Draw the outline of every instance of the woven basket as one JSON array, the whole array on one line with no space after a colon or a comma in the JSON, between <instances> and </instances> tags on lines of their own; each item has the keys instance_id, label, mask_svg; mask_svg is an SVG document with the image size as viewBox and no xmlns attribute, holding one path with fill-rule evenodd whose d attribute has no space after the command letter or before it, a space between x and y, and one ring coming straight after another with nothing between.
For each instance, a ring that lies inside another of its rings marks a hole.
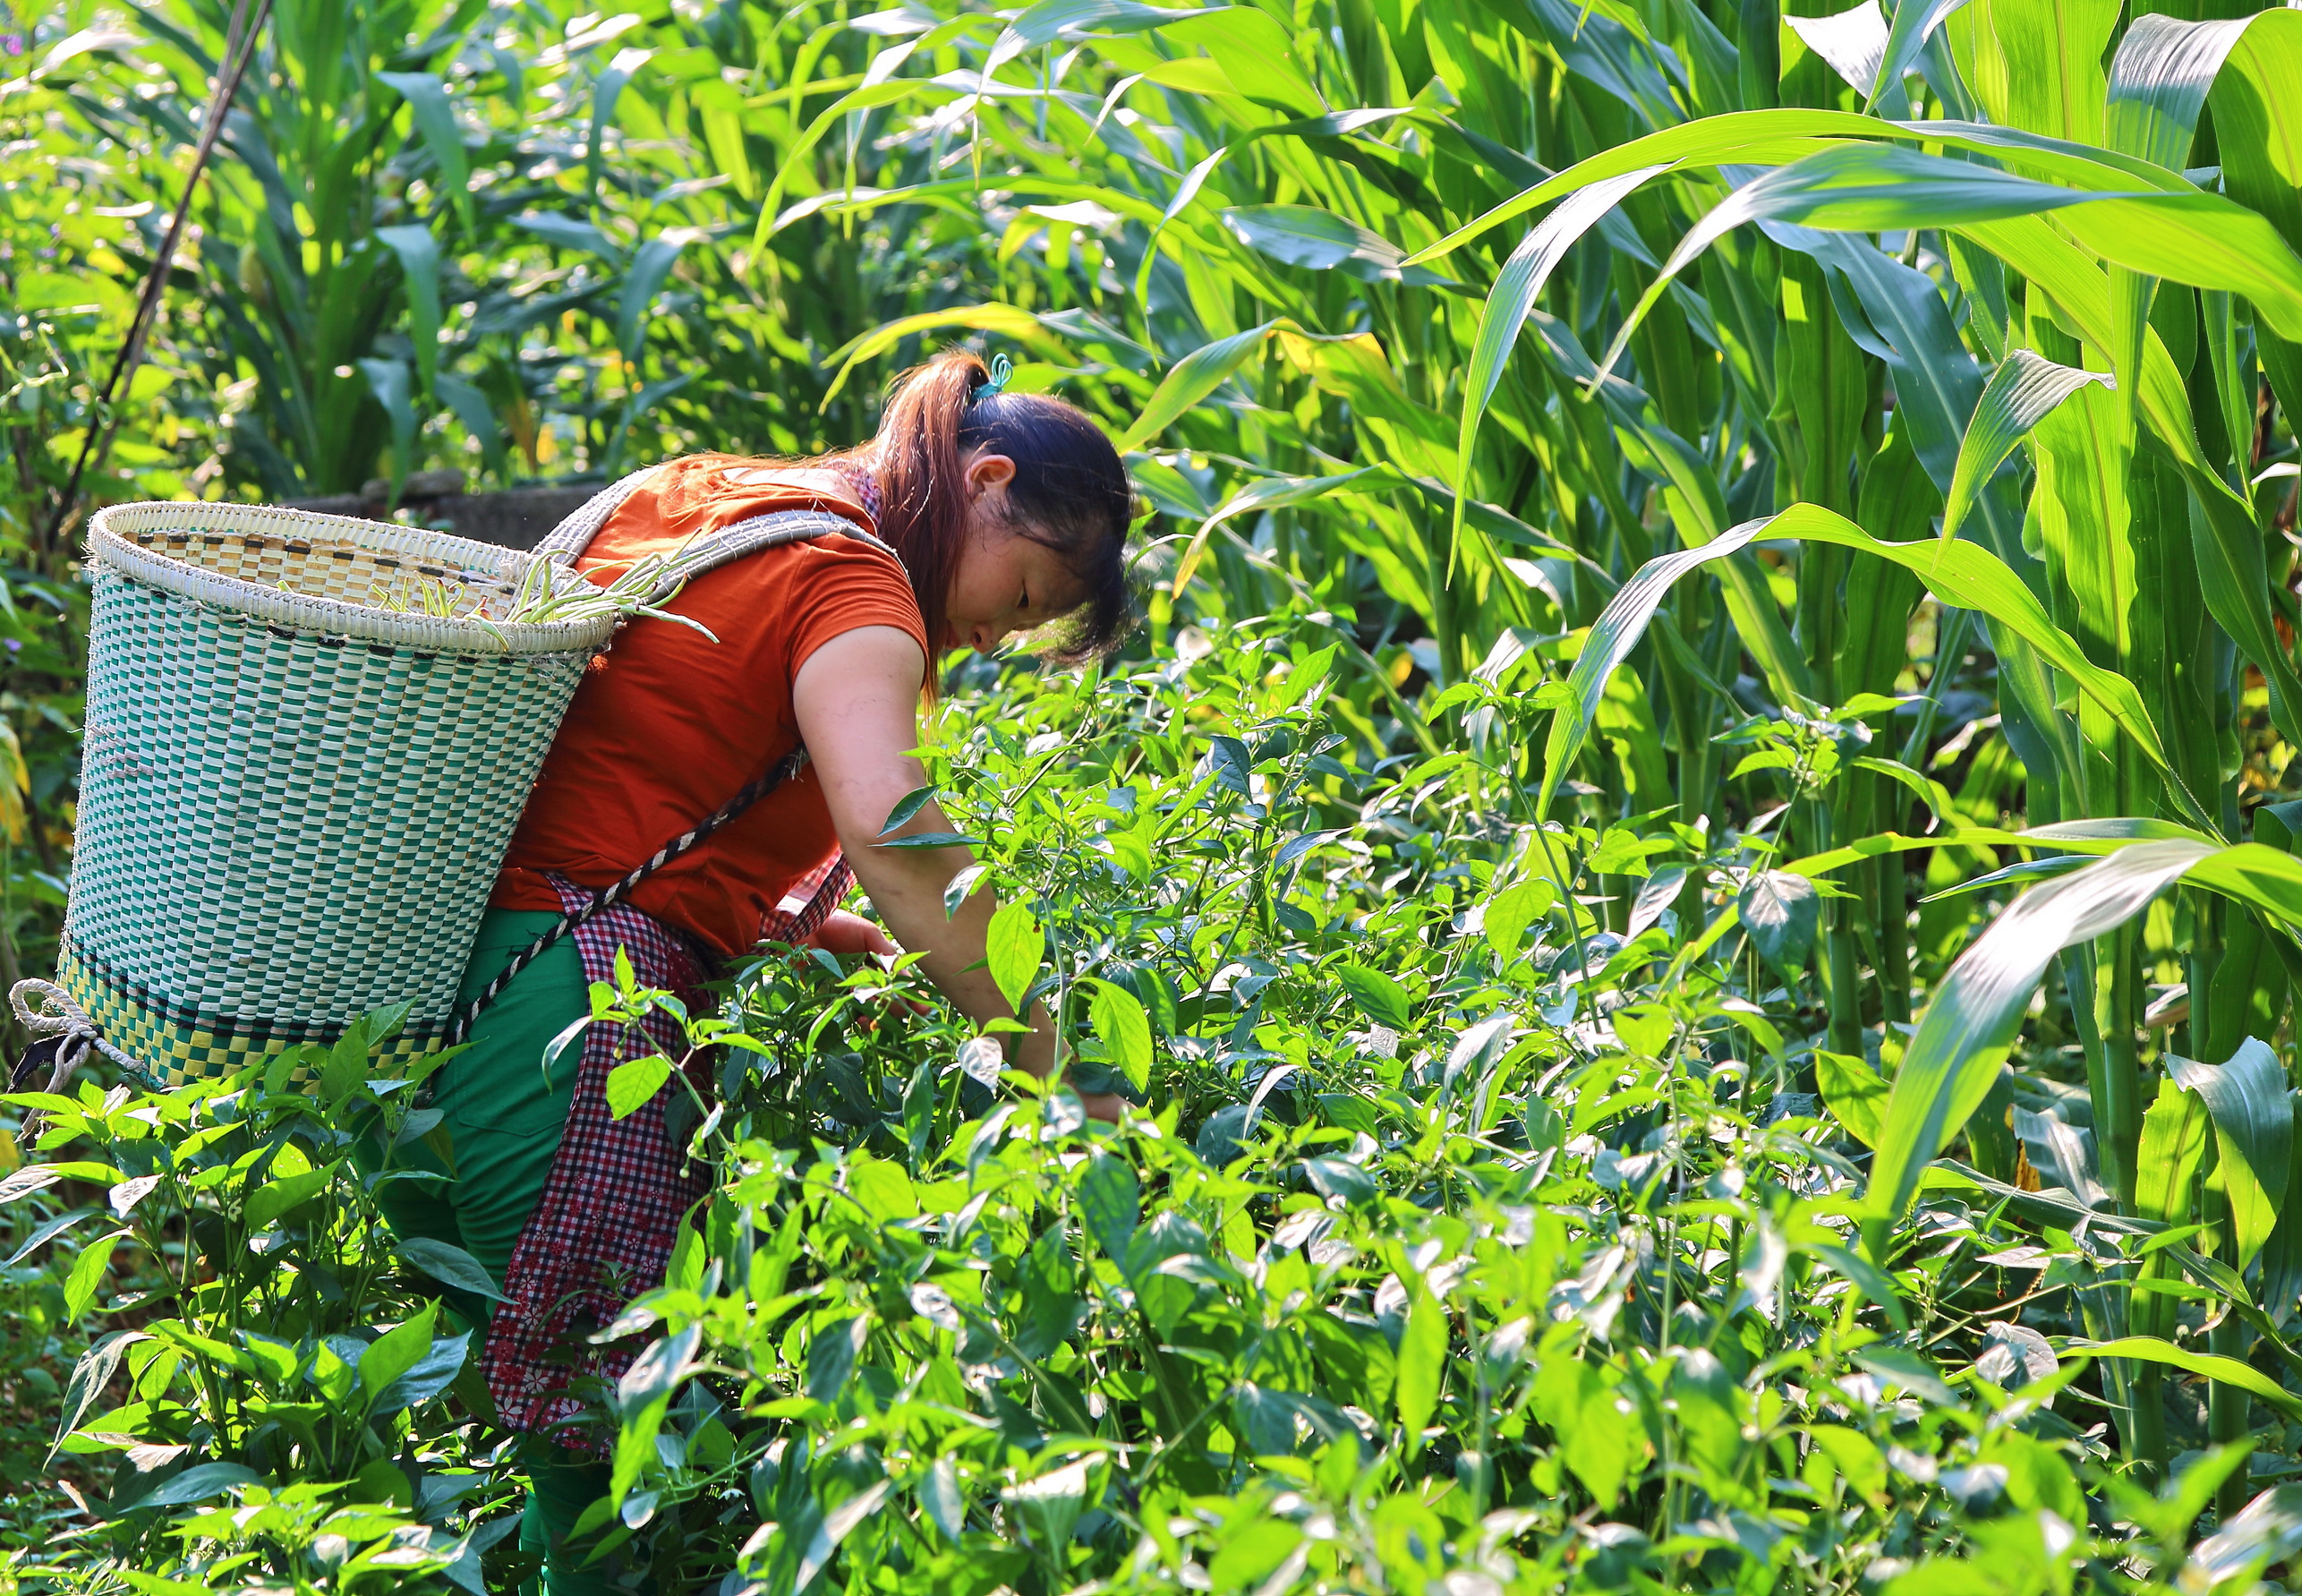
<instances>
[{"instance_id":1,"label":"woven basket","mask_svg":"<svg viewBox=\"0 0 2302 1596\"><path fill-rule=\"evenodd\" d=\"M83 768L59 983L113 1045L163 1087L217 1075L299 1042L330 1042L358 1017L402 1002L414 1005L394 1052L409 1058L438 1046L493 880L532 782L587 662L610 640L614 616L527 625L473 619L474 606L511 592L536 557L428 531L277 508L213 504L132 504L99 511L91 526L93 604ZM555 567L555 589L584 580ZM420 613L426 593L447 615Z\"/></svg>"}]
</instances>

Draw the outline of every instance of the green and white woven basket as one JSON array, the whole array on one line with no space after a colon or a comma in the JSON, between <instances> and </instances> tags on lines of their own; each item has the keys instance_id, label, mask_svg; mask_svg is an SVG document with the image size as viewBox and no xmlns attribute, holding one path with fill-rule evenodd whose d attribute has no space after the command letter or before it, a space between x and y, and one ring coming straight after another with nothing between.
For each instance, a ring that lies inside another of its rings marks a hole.
<instances>
[{"instance_id":1,"label":"green and white woven basket","mask_svg":"<svg viewBox=\"0 0 2302 1596\"><path fill-rule=\"evenodd\" d=\"M537 557L429 531L259 506L154 503L111 507L94 516L90 538L94 593L83 766L59 983L109 1046L162 1087L218 1075L298 1043L333 1041L354 1020L392 1004L414 1005L395 1052L413 1057L438 1046L492 883L537 770L586 665L614 631L613 614L531 624L491 620ZM584 579L557 565L546 574L556 591Z\"/></svg>"}]
</instances>

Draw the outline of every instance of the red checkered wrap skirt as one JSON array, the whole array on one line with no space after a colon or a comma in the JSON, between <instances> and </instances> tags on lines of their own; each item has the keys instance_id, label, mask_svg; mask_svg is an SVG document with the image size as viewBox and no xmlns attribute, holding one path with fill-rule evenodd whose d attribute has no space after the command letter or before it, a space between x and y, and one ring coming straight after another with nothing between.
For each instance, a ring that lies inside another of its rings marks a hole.
<instances>
[{"instance_id":1,"label":"red checkered wrap skirt","mask_svg":"<svg viewBox=\"0 0 2302 1596\"><path fill-rule=\"evenodd\" d=\"M661 1284L685 1215L710 1190L709 1168L673 1144L663 1117L670 1088L621 1121L611 1117L604 1093L609 1072L618 1064L661 1052L678 1064L687 1058L686 1038L674 1016L653 1012L635 1025L595 1024L587 1030L569 1115L541 1196L516 1245L482 1354L482 1370L502 1422L514 1430L544 1434L578 1416L584 1404L569 1387L587 1374L613 1381L629 1366L639 1348L591 1345L589 1336L615 1320L629 1300ZM671 991L695 1014L709 1011L703 986L712 975L703 958L674 931L627 904L593 916L572 933L587 983L612 983L618 949L630 958L638 986ZM854 881L843 859L834 858L789 893L763 933L768 940L797 943L814 933ZM554 875L565 909L572 913L589 901L590 892Z\"/></svg>"}]
</instances>

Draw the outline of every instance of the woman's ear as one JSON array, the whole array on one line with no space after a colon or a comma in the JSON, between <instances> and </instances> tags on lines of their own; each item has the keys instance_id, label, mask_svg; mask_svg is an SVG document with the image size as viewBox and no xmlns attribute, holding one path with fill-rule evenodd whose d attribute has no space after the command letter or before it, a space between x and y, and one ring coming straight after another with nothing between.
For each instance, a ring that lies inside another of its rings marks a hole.
<instances>
[{"instance_id":1,"label":"woman's ear","mask_svg":"<svg viewBox=\"0 0 2302 1596\"><path fill-rule=\"evenodd\" d=\"M965 477L969 499L976 498L987 491L1003 488L1011 482L1016 473L1016 465L1012 458L1003 454L988 451L976 455L967 465Z\"/></svg>"}]
</instances>

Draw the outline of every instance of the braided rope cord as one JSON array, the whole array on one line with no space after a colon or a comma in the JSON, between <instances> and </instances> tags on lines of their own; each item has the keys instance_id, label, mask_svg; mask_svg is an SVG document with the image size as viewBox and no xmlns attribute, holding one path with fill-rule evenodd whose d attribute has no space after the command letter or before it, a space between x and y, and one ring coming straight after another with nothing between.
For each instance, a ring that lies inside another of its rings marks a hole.
<instances>
[{"instance_id":1,"label":"braided rope cord","mask_svg":"<svg viewBox=\"0 0 2302 1596\"><path fill-rule=\"evenodd\" d=\"M803 745L740 791L699 824L667 844L617 882L595 892L583 908L567 913L515 957L482 993L456 1017L443 1037L444 1046L462 1044L479 1018L527 967L559 941L596 915L627 899L632 892L661 868L680 858L772 792L805 765L807 756Z\"/></svg>"}]
</instances>

